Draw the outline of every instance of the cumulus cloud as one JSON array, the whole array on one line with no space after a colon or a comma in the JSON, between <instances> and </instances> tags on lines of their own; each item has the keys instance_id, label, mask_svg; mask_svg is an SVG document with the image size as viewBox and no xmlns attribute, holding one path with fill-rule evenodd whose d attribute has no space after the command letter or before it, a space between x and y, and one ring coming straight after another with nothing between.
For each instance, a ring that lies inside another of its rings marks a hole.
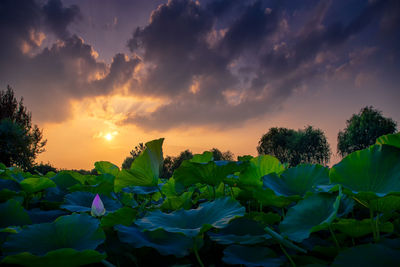
<instances>
[{"instance_id":1,"label":"cumulus cloud","mask_svg":"<svg viewBox=\"0 0 400 267\"><path fill-rule=\"evenodd\" d=\"M360 7L351 11L356 15L348 15L344 18L338 18L337 13L343 3L331 2L316 2L305 10L280 1L250 1L245 4L241 1L216 1L203 5L195 1L172 0L158 7L152 14L149 24L135 30L128 44L131 51L143 55L143 65L149 66L143 80L130 90L135 94L161 95L170 97L170 101L153 112L145 114L132 111L124 123L131 123L150 129L162 130L178 126L183 126L213 124L222 127L232 127L251 119L274 111L299 88L306 88L313 80L331 75L333 70L351 60L350 51L364 47L359 43L366 37L365 30L370 34L378 35L384 32L374 29L379 22L384 29L399 29L398 16L390 12L391 6L399 6L394 1L358 1ZM351 71L357 72L354 66Z\"/></svg>"},{"instance_id":2,"label":"cumulus cloud","mask_svg":"<svg viewBox=\"0 0 400 267\"><path fill-rule=\"evenodd\" d=\"M0 51L2 58L0 62L0 80L2 85L10 84L18 94L23 96L33 113L36 120L60 122L70 117L70 100L109 94L116 88L130 81L136 65L140 62L136 57L128 57L122 54L116 54L110 65L98 60L98 55L92 45L85 43L82 38L69 32L68 26L80 16L79 6L66 7L58 0L50 0L42 5L32 0L14 1L1 1L0 16L0 35L8 42L3 42ZM46 47L42 45L44 39L50 35L56 36L55 42Z\"/></svg>"}]
</instances>

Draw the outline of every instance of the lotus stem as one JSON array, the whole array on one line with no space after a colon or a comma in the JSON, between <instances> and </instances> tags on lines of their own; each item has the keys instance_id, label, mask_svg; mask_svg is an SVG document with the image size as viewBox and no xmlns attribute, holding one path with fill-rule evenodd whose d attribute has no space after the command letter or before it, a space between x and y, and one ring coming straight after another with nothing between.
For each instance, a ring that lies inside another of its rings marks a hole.
<instances>
[{"instance_id":1,"label":"lotus stem","mask_svg":"<svg viewBox=\"0 0 400 267\"><path fill-rule=\"evenodd\" d=\"M194 247L193 247L196 258L198 262L201 267L204 267L204 265L200 257L198 252L196 238L194 238Z\"/></svg>"},{"instance_id":2,"label":"lotus stem","mask_svg":"<svg viewBox=\"0 0 400 267\"><path fill-rule=\"evenodd\" d=\"M161 189L157 183L157 188L163 198L165 198L165 196L161 190Z\"/></svg>"},{"instance_id":3,"label":"lotus stem","mask_svg":"<svg viewBox=\"0 0 400 267\"><path fill-rule=\"evenodd\" d=\"M213 200L217 199L216 198L216 193L215 186L212 186L213 192Z\"/></svg>"},{"instance_id":4,"label":"lotus stem","mask_svg":"<svg viewBox=\"0 0 400 267\"><path fill-rule=\"evenodd\" d=\"M287 252L286 249L281 245L283 244L279 244L281 249L286 256L290 262L292 266L292 267L296 267L296 264L295 263L291 257Z\"/></svg>"},{"instance_id":5,"label":"lotus stem","mask_svg":"<svg viewBox=\"0 0 400 267\"><path fill-rule=\"evenodd\" d=\"M375 221L374 218L373 211L370 207L369 211L370 209L370 214L371 226L373 234L373 238L375 243L378 242L378 238L376 230L376 226L374 222Z\"/></svg>"},{"instance_id":6,"label":"lotus stem","mask_svg":"<svg viewBox=\"0 0 400 267\"><path fill-rule=\"evenodd\" d=\"M377 214L375 222L376 222L375 227L376 225L376 231L377 241L381 240L380 239L380 235L379 222L379 218L378 214Z\"/></svg>"},{"instance_id":7,"label":"lotus stem","mask_svg":"<svg viewBox=\"0 0 400 267\"><path fill-rule=\"evenodd\" d=\"M233 187L229 185L232 197L233 199L234 197L234 193L232 188Z\"/></svg>"},{"instance_id":8,"label":"lotus stem","mask_svg":"<svg viewBox=\"0 0 400 267\"><path fill-rule=\"evenodd\" d=\"M340 246L338 241L336 237L332 228L331 224L329 224L329 229L335 244L338 250L339 253L340 250Z\"/></svg>"}]
</instances>

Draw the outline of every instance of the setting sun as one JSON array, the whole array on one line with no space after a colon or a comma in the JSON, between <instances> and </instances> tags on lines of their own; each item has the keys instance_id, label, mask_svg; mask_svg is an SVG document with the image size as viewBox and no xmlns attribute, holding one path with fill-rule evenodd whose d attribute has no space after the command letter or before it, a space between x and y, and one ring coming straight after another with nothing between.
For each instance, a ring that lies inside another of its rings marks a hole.
<instances>
[{"instance_id":1,"label":"setting sun","mask_svg":"<svg viewBox=\"0 0 400 267\"><path fill-rule=\"evenodd\" d=\"M113 139L113 135L111 133L107 133L104 137L107 141L111 141Z\"/></svg>"}]
</instances>

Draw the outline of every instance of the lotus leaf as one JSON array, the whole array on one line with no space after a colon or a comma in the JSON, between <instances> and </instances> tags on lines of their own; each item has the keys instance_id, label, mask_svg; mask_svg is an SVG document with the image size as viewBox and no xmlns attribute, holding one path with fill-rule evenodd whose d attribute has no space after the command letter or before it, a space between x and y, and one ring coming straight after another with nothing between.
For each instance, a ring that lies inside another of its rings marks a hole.
<instances>
[{"instance_id":1,"label":"lotus leaf","mask_svg":"<svg viewBox=\"0 0 400 267\"><path fill-rule=\"evenodd\" d=\"M242 172L240 173L239 180L239 185L243 188L250 186L251 187L262 187L262 177L273 172L277 173L281 173L286 168L280 163L278 159L272 156L268 155L262 155L257 157L253 158L249 161L245 161L250 163L250 166Z\"/></svg>"},{"instance_id":2,"label":"lotus leaf","mask_svg":"<svg viewBox=\"0 0 400 267\"><path fill-rule=\"evenodd\" d=\"M117 231L118 231L118 235L121 241L127 243L135 248L146 247L151 247L157 250L160 254L165 255L174 255L177 257L183 257L189 254L189 250L193 245L193 239L184 235L177 233L173 233L167 232L161 229L153 231L147 231L141 232L137 227L133 226L130 227L121 225L114 226Z\"/></svg>"},{"instance_id":3,"label":"lotus leaf","mask_svg":"<svg viewBox=\"0 0 400 267\"><path fill-rule=\"evenodd\" d=\"M285 259L278 257L274 251L266 247L249 247L237 245L231 245L224 250L224 255L223 260L225 263L239 265L239 264L249 266L269 266L267 267L276 266L281 266L285 261Z\"/></svg>"},{"instance_id":4,"label":"lotus leaf","mask_svg":"<svg viewBox=\"0 0 400 267\"><path fill-rule=\"evenodd\" d=\"M399 133L393 134L384 135L380 137L376 140L376 144L380 144L381 145L385 144L386 145L390 145L395 147L400 148L400 131Z\"/></svg>"},{"instance_id":5,"label":"lotus leaf","mask_svg":"<svg viewBox=\"0 0 400 267\"><path fill-rule=\"evenodd\" d=\"M329 183L329 168L316 164L313 165L309 164L301 164L295 167L287 169L282 172L280 176L274 173L262 177L263 183L263 187L272 189L276 195L289 197L290 196L297 196L304 197L307 192L316 192L315 187L318 185L324 185Z\"/></svg>"},{"instance_id":6,"label":"lotus leaf","mask_svg":"<svg viewBox=\"0 0 400 267\"><path fill-rule=\"evenodd\" d=\"M13 199L11 199L6 202L0 204L0 228L3 228L9 226L17 226L29 224L31 223L31 220L28 214L20 204L20 203Z\"/></svg>"},{"instance_id":7,"label":"lotus leaf","mask_svg":"<svg viewBox=\"0 0 400 267\"><path fill-rule=\"evenodd\" d=\"M193 237L211 228L211 227L220 228L226 227L230 220L239 217L243 216L245 212L245 208L241 206L237 201L227 197L225 198L219 198L214 201L201 204L197 209L187 210L179 210L169 213L164 213L158 210L151 212L144 217L134 222L143 229L150 230L155 230L161 228L169 232L182 233L188 236Z\"/></svg>"},{"instance_id":8,"label":"lotus leaf","mask_svg":"<svg viewBox=\"0 0 400 267\"><path fill-rule=\"evenodd\" d=\"M99 174L109 174L115 177L118 175L119 171L119 170L118 166L106 161L100 161L95 163L95 167Z\"/></svg>"},{"instance_id":9,"label":"lotus leaf","mask_svg":"<svg viewBox=\"0 0 400 267\"><path fill-rule=\"evenodd\" d=\"M333 228L338 230L352 237L360 237L372 233L372 231L371 224L371 219L358 220L352 219L341 219L332 224ZM393 232L394 228L392 223L388 222L382 222L379 224L379 228L380 232L385 232L389 233ZM375 223L375 221L372 222L373 223Z\"/></svg>"},{"instance_id":10,"label":"lotus leaf","mask_svg":"<svg viewBox=\"0 0 400 267\"><path fill-rule=\"evenodd\" d=\"M51 251L43 256L37 256L27 252L22 253L5 257L2 262L8 264L16 264L24 266L33 267L41 266L42 267L72 267L85 265L93 263L99 262L106 258L106 254L101 254L94 250L88 250L78 251L74 249L68 248L65 248Z\"/></svg>"},{"instance_id":11,"label":"lotus leaf","mask_svg":"<svg viewBox=\"0 0 400 267\"><path fill-rule=\"evenodd\" d=\"M51 187L56 187L56 184L50 179L46 177L43 177L39 178L27 178L20 182L21 189L28 193L33 193L44 190L45 189Z\"/></svg>"},{"instance_id":12,"label":"lotus leaf","mask_svg":"<svg viewBox=\"0 0 400 267\"><path fill-rule=\"evenodd\" d=\"M261 243L268 239L272 238L268 235L267 235L262 226L256 221L245 218L239 218L230 222L228 226L218 231L218 233L208 232L208 234L212 240L217 242L217 243L226 245L229 244L235 244L248 245Z\"/></svg>"},{"instance_id":13,"label":"lotus leaf","mask_svg":"<svg viewBox=\"0 0 400 267\"><path fill-rule=\"evenodd\" d=\"M294 206L289 209L284 219L279 226L282 234L287 236L290 239L297 242L301 242L305 239L308 238L311 233L324 229L335 219L339 206L341 196L336 196L326 193L317 193L319 194L312 195L300 201Z\"/></svg>"},{"instance_id":14,"label":"lotus leaf","mask_svg":"<svg viewBox=\"0 0 400 267\"><path fill-rule=\"evenodd\" d=\"M330 172L330 178L332 183L344 185L342 186L351 191L352 194L357 194L359 198L370 199L385 196L389 194L400 194L400 149L392 146L384 145L374 145L366 149L353 152L346 157L339 163L333 166Z\"/></svg>"},{"instance_id":15,"label":"lotus leaf","mask_svg":"<svg viewBox=\"0 0 400 267\"><path fill-rule=\"evenodd\" d=\"M205 163L200 163L188 161L184 161L179 168L175 170L174 175L175 182L183 185L186 187L198 183L205 184L213 186L218 186L227 176L236 172L242 171L247 165L242 162L220 161L212 161Z\"/></svg>"},{"instance_id":16,"label":"lotus leaf","mask_svg":"<svg viewBox=\"0 0 400 267\"><path fill-rule=\"evenodd\" d=\"M10 235L8 239L3 245L3 251L5 255L9 255L28 252L37 256L43 256L51 251L66 248L71 248L75 250L82 251L89 249L94 249L106 239L103 230L99 226L100 222L96 219L86 214L73 214L71 215L63 216L51 223L46 223L30 225L23 229L17 234Z\"/></svg>"},{"instance_id":17,"label":"lotus leaf","mask_svg":"<svg viewBox=\"0 0 400 267\"><path fill-rule=\"evenodd\" d=\"M399 251L390 248L379 244L366 244L364 245L356 246L343 251L336 257L331 267L348 266L361 266L365 267L386 266L398 266L400 259L400 255Z\"/></svg>"},{"instance_id":18,"label":"lotus leaf","mask_svg":"<svg viewBox=\"0 0 400 267\"><path fill-rule=\"evenodd\" d=\"M135 159L131 166L130 170L121 170L117 176L115 180L114 189L116 193L122 190L122 188L129 186L156 186L158 182L160 169L162 165L163 160L162 145L164 139L163 138L146 143L146 147L144 151Z\"/></svg>"}]
</instances>

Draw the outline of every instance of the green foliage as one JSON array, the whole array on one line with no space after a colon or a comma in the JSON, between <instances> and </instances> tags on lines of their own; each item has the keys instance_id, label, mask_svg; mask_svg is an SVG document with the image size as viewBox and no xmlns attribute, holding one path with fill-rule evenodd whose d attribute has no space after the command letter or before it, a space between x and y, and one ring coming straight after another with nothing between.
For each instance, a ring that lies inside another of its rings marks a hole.
<instances>
[{"instance_id":1,"label":"green foliage","mask_svg":"<svg viewBox=\"0 0 400 267\"><path fill-rule=\"evenodd\" d=\"M83 173L65 170L47 175L34 174L0 164L0 247L2 254L1 264L16 264L24 266L77 266L102 263L107 266L181 266L185 265L218 266L230 264L252 266L390 266L398 264L400 245L400 204L399 167L400 149L382 136L383 143L350 154L330 169L317 164L302 164L289 168L270 155L239 157L239 161L215 161L210 150L182 162L170 180L161 179L162 153L163 138L149 142L127 171L107 162L95 162L96 173ZM90 216L93 204L105 211L104 215L97 217Z\"/></svg>"},{"instance_id":2,"label":"green foliage","mask_svg":"<svg viewBox=\"0 0 400 267\"><path fill-rule=\"evenodd\" d=\"M197 209L187 210L178 210L168 214L160 212L159 210L152 212L135 222L138 226L144 229L153 230L159 229L161 228L169 232L180 233L187 235L185 236L193 237L213 227L218 228L222 228L226 226L230 220L244 215L245 210L238 202L228 198L219 198L212 202L201 204Z\"/></svg>"},{"instance_id":3,"label":"green foliage","mask_svg":"<svg viewBox=\"0 0 400 267\"><path fill-rule=\"evenodd\" d=\"M376 144L384 145L383 144L394 146L398 148L400 148L400 132L396 134L390 134L381 136L378 138L377 139Z\"/></svg>"},{"instance_id":4,"label":"green foliage","mask_svg":"<svg viewBox=\"0 0 400 267\"><path fill-rule=\"evenodd\" d=\"M288 163L291 166L295 166L301 163L321 164L325 165L329 163L331 153L330 148L324 133L319 129L314 129L311 125L302 130L295 131L295 130L284 128L272 128L265 134L261 138L257 147L257 150L260 155L270 155L274 156L284 163Z\"/></svg>"},{"instance_id":5,"label":"green foliage","mask_svg":"<svg viewBox=\"0 0 400 267\"><path fill-rule=\"evenodd\" d=\"M282 234L286 236L290 239L297 242L301 242L305 239L308 238L311 233L328 228L335 218L338 211L340 200L340 195L337 197L333 195L324 193L313 195L302 200L296 205L289 209L286 216L279 226Z\"/></svg>"},{"instance_id":6,"label":"green foliage","mask_svg":"<svg viewBox=\"0 0 400 267\"><path fill-rule=\"evenodd\" d=\"M354 152L347 156L339 163L332 167L330 171L330 181L335 184L340 184L346 189L360 198L371 199L379 197L383 197L391 193L397 195L400 190L400 149L386 145L375 145L366 149Z\"/></svg>"},{"instance_id":7,"label":"green foliage","mask_svg":"<svg viewBox=\"0 0 400 267\"><path fill-rule=\"evenodd\" d=\"M8 239L3 245L3 252L7 255L12 255L25 252L28 252L38 256L42 256L51 251L66 248L71 248L80 251L90 249L94 249L100 244L104 242L105 236L103 230L99 228L100 222L94 218L84 214L72 214L74 215L62 216L60 217L52 223L46 223L31 225L26 227L16 234L10 235Z\"/></svg>"},{"instance_id":8,"label":"green foliage","mask_svg":"<svg viewBox=\"0 0 400 267\"><path fill-rule=\"evenodd\" d=\"M145 146L143 143L139 143L137 147L136 145L135 148L130 152L130 156L126 157L122 164L121 168L124 169L130 169L131 166L136 157L138 157L141 153L141 152L145 150Z\"/></svg>"},{"instance_id":9,"label":"green foliage","mask_svg":"<svg viewBox=\"0 0 400 267\"><path fill-rule=\"evenodd\" d=\"M351 118L346 121L346 127L343 131L339 131L337 149L339 154L343 157L355 151L363 149L375 143L378 137L396 132L396 122L389 118L383 117L381 111L375 109L371 106L363 107L358 114L353 114Z\"/></svg>"},{"instance_id":10,"label":"green foliage","mask_svg":"<svg viewBox=\"0 0 400 267\"><path fill-rule=\"evenodd\" d=\"M15 98L14 93L10 86L7 86L7 91L0 91L0 161L7 166L11 166L16 165L26 170L33 167L34 161L38 154L43 152L47 140L42 140L43 138L42 132L36 125L32 126L31 119L31 114L23 104L23 99L21 98L19 102Z\"/></svg>"},{"instance_id":11,"label":"green foliage","mask_svg":"<svg viewBox=\"0 0 400 267\"><path fill-rule=\"evenodd\" d=\"M233 245L228 247L224 250L224 254L223 261L226 263L235 265L256 266L267 266L276 267L280 266L285 261L281 258L277 257L276 253L272 250L268 248L264 247L248 247L237 245Z\"/></svg>"}]
</instances>

